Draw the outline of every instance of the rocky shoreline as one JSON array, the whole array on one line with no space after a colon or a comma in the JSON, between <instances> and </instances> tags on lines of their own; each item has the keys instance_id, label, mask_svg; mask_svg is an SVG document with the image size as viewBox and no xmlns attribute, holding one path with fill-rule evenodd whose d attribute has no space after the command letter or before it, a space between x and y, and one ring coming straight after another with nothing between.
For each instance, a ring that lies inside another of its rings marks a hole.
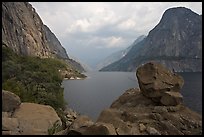
<instances>
[{"instance_id":1,"label":"rocky shoreline","mask_svg":"<svg viewBox=\"0 0 204 137\"><path fill-rule=\"evenodd\" d=\"M76 77L72 77L70 78L64 78L64 80L82 80L86 78Z\"/></svg>"},{"instance_id":2,"label":"rocky shoreline","mask_svg":"<svg viewBox=\"0 0 204 137\"><path fill-rule=\"evenodd\" d=\"M133 88L126 91L116 100L112 104L110 107L102 111L98 118L95 122L85 115L80 115L72 109L63 110L63 116L57 116L57 114L52 107L48 106L31 103L21 103L20 98L14 94L7 91L2 91L3 106L2 113L2 134L42 134L65 135L202 135L202 116L199 114L191 110L183 104L183 98L180 91L184 83L183 77L173 73L162 65L152 62L140 66L137 70L136 74L139 84L139 88ZM64 127L62 128L63 123L64 123Z\"/></svg>"}]
</instances>

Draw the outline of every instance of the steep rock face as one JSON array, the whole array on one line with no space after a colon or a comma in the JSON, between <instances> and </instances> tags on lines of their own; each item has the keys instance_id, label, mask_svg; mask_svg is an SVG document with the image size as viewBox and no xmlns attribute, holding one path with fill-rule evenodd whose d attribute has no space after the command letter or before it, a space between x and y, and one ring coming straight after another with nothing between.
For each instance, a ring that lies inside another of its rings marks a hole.
<instances>
[{"instance_id":1,"label":"steep rock face","mask_svg":"<svg viewBox=\"0 0 204 137\"><path fill-rule=\"evenodd\" d=\"M185 71L186 72L201 72L202 70L202 17L189 9L182 7L178 7L176 8L172 8L165 11L159 23L155 28L150 31L148 35L144 40L137 44L129 51L127 55L120 60L102 69L102 71L111 71L115 70L120 71L135 71L135 68L142 64L153 60L163 64L172 70L179 72Z\"/></svg>"},{"instance_id":2,"label":"steep rock face","mask_svg":"<svg viewBox=\"0 0 204 137\"><path fill-rule=\"evenodd\" d=\"M38 56L44 58L51 57L51 52L46 39L45 34L43 30L43 22L35 11L35 10L29 3L15 2L6 2L2 4L2 40L4 44L12 49L17 53L25 55Z\"/></svg>"},{"instance_id":3,"label":"steep rock face","mask_svg":"<svg viewBox=\"0 0 204 137\"><path fill-rule=\"evenodd\" d=\"M56 55L56 57L60 58L67 59L69 58L67 54L65 49L64 49L59 41L56 37L46 25L42 25L44 26L42 27L44 32L45 32L45 36L51 52L52 54Z\"/></svg>"},{"instance_id":4,"label":"steep rock face","mask_svg":"<svg viewBox=\"0 0 204 137\"><path fill-rule=\"evenodd\" d=\"M54 34L50 31L48 27L44 25L38 14L37 14L35 10L29 3L15 2L6 2L2 4L2 40L5 45L10 47L11 48L16 52L20 54L26 55L37 56L44 58L50 57L57 56L60 58L68 58L66 52L57 39Z\"/></svg>"},{"instance_id":5,"label":"steep rock face","mask_svg":"<svg viewBox=\"0 0 204 137\"><path fill-rule=\"evenodd\" d=\"M26 2L5 2L3 3L2 4L2 41L3 45L11 48L12 50L21 55L37 56L43 58L56 58L63 59L68 62L72 62L73 66L80 71L84 71L83 67L77 62L70 60L65 50L57 38L46 25L44 25L38 14L36 12L32 5Z\"/></svg>"},{"instance_id":6,"label":"steep rock face","mask_svg":"<svg viewBox=\"0 0 204 137\"><path fill-rule=\"evenodd\" d=\"M80 72L85 72L86 71L82 65L76 61L72 59L67 59L69 60L65 60Z\"/></svg>"}]
</instances>

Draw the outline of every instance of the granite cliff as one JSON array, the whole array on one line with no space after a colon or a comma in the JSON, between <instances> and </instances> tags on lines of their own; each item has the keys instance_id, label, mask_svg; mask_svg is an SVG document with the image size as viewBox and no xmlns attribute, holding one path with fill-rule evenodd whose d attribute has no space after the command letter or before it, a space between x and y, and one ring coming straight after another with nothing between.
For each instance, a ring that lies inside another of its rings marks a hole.
<instances>
[{"instance_id":1,"label":"granite cliff","mask_svg":"<svg viewBox=\"0 0 204 137\"><path fill-rule=\"evenodd\" d=\"M39 16L36 12L32 5L27 2L3 2L2 5L2 40L3 46L10 47L12 50L20 55L37 56L41 58L57 58L62 59L69 63L72 62L73 66L77 69L81 71L84 71L83 67L80 64L75 61L70 59L68 56L66 51L61 44L57 38L51 30L45 25L43 23Z\"/></svg>"},{"instance_id":2,"label":"granite cliff","mask_svg":"<svg viewBox=\"0 0 204 137\"><path fill-rule=\"evenodd\" d=\"M122 59L107 66L101 69L101 71L134 71L140 65L153 60L163 64L170 69L179 72L202 72L202 16L194 12L189 9L182 7L177 7L175 8L171 8L165 11L159 23L151 30L146 38L137 44L133 46L131 50Z\"/></svg>"}]
</instances>

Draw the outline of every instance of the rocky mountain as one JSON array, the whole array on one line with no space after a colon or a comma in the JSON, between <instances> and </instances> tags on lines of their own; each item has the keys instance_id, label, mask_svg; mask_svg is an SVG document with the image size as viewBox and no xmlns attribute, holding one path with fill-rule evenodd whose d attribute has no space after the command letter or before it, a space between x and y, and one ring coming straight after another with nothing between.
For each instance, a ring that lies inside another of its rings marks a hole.
<instances>
[{"instance_id":1,"label":"rocky mountain","mask_svg":"<svg viewBox=\"0 0 204 137\"><path fill-rule=\"evenodd\" d=\"M57 38L46 25L41 26L43 27L43 31L45 32L45 37L49 46L50 50L52 54L59 58L68 59L69 59L69 58L66 51Z\"/></svg>"},{"instance_id":2,"label":"rocky mountain","mask_svg":"<svg viewBox=\"0 0 204 137\"><path fill-rule=\"evenodd\" d=\"M69 60L69 58L65 50L57 38L46 25L44 25L38 14L36 12L32 5L27 2L3 2L2 5L2 41L3 45L9 47L18 54L32 56L37 56L41 58L56 58L63 59L69 62L75 62L72 64L77 64L78 69L84 71L83 67L78 63L72 60Z\"/></svg>"},{"instance_id":3,"label":"rocky mountain","mask_svg":"<svg viewBox=\"0 0 204 137\"><path fill-rule=\"evenodd\" d=\"M202 16L196 13L191 10L184 7L177 7L175 8L171 8L166 10L163 15L160 21L149 33L147 37L140 42L134 46L132 48L128 53L128 54L118 61L111 64L101 69L101 71L135 71L135 68L144 63L151 61L156 61L163 64L172 70L179 72L202 72Z\"/></svg>"},{"instance_id":4,"label":"rocky mountain","mask_svg":"<svg viewBox=\"0 0 204 137\"><path fill-rule=\"evenodd\" d=\"M97 70L99 70L104 67L110 64L112 64L112 63L117 61L124 57L130 50L132 47L144 39L145 37L146 36L142 35L138 37L130 46L123 50L121 50L112 54L107 57L97 65Z\"/></svg>"}]
</instances>

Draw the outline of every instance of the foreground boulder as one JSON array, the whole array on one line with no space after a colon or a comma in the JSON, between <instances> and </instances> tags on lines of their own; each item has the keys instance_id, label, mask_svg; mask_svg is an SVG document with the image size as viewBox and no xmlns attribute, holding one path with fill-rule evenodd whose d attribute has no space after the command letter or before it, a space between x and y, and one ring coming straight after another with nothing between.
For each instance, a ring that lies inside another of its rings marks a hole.
<instances>
[{"instance_id":1,"label":"foreground boulder","mask_svg":"<svg viewBox=\"0 0 204 137\"><path fill-rule=\"evenodd\" d=\"M32 103L21 103L20 98L16 95L13 93L8 91L2 90L2 134L5 135L48 135L48 129L52 127L54 123L58 122L57 123L58 125L62 125L62 123L60 119L55 111L51 106Z\"/></svg>"},{"instance_id":2,"label":"foreground boulder","mask_svg":"<svg viewBox=\"0 0 204 137\"><path fill-rule=\"evenodd\" d=\"M147 97L152 98L153 101L158 102L164 105L172 105L174 106L179 104L182 103L182 96L180 93L180 91L184 83L184 81L182 77L174 73L173 73L162 65L154 62L150 62L141 66L137 69L136 75L138 80L139 86L143 94Z\"/></svg>"},{"instance_id":3,"label":"foreground boulder","mask_svg":"<svg viewBox=\"0 0 204 137\"><path fill-rule=\"evenodd\" d=\"M115 101L114 101L109 109L103 110L97 120L97 122L101 122L108 123L113 125L117 134L122 135L128 134L129 135L197 135L202 134L202 116L186 107L182 102L183 98L180 91L184 83L183 78L178 75L173 73L166 68L160 64L151 62L141 66L137 69L136 76L137 76L140 89L134 88L128 90Z\"/></svg>"},{"instance_id":4,"label":"foreground boulder","mask_svg":"<svg viewBox=\"0 0 204 137\"><path fill-rule=\"evenodd\" d=\"M115 101L112 104L110 108L103 110L97 120L97 122L109 123L113 125L117 134L120 135L198 135L202 134L202 116L186 107L182 104L174 106L170 106L158 105L158 103L147 97L143 95L142 91L136 88L128 90Z\"/></svg>"},{"instance_id":5,"label":"foreground boulder","mask_svg":"<svg viewBox=\"0 0 204 137\"><path fill-rule=\"evenodd\" d=\"M13 93L5 90L2 90L2 111L5 112L11 112L15 110L21 103L21 101L19 97Z\"/></svg>"},{"instance_id":6,"label":"foreground boulder","mask_svg":"<svg viewBox=\"0 0 204 137\"><path fill-rule=\"evenodd\" d=\"M14 112L13 117L18 119L19 123L19 128L21 132L22 135L47 135L48 133L48 129L52 127L55 122L58 121L60 125L62 124L60 119L57 114L53 108L47 105L43 105L32 103L21 103L20 107Z\"/></svg>"}]
</instances>

